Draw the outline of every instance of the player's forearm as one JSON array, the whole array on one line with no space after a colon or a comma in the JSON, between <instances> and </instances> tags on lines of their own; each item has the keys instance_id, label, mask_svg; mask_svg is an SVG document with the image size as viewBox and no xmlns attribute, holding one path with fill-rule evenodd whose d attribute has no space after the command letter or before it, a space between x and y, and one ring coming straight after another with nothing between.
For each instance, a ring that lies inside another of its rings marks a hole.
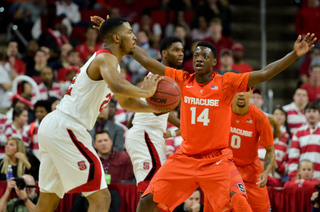
<instances>
[{"instance_id":1,"label":"player's forearm","mask_svg":"<svg viewBox=\"0 0 320 212\"><path fill-rule=\"evenodd\" d=\"M274 148L266 151L264 167L264 172L269 173L270 173L271 170L275 162L275 155Z\"/></svg>"},{"instance_id":2,"label":"player's forearm","mask_svg":"<svg viewBox=\"0 0 320 212\"><path fill-rule=\"evenodd\" d=\"M170 123L179 128L180 128L180 121L178 117L176 116L174 111L172 111L169 113L168 122Z\"/></svg>"},{"instance_id":3,"label":"player's forearm","mask_svg":"<svg viewBox=\"0 0 320 212\"><path fill-rule=\"evenodd\" d=\"M145 102L141 101L140 99L134 98L128 98L124 101L119 101L120 104L123 109L128 110L134 112L146 112L157 113L158 111L154 108L149 105Z\"/></svg>"},{"instance_id":4,"label":"player's forearm","mask_svg":"<svg viewBox=\"0 0 320 212\"><path fill-rule=\"evenodd\" d=\"M124 79L122 79L121 82L117 82L115 86L112 86L111 90L116 96L116 94L120 95L124 95L128 97L135 98L147 98L153 95L154 94L150 92L152 91L142 89L138 87L131 84L131 83Z\"/></svg>"},{"instance_id":5,"label":"player's forearm","mask_svg":"<svg viewBox=\"0 0 320 212\"><path fill-rule=\"evenodd\" d=\"M134 54L131 56L136 60L146 69L154 74L163 75L165 74L165 66L158 61L149 56L141 47L137 46L134 51Z\"/></svg>"},{"instance_id":6,"label":"player's forearm","mask_svg":"<svg viewBox=\"0 0 320 212\"><path fill-rule=\"evenodd\" d=\"M284 70L295 61L298 57L294 51L292 51L284 57L268 65L264 68L262 70L256 71L251 72L250 75L248 84L248 88L254 87L255 85L265 81L267 81L269 80L280 73Z\"/></svg>"}]
</instances>

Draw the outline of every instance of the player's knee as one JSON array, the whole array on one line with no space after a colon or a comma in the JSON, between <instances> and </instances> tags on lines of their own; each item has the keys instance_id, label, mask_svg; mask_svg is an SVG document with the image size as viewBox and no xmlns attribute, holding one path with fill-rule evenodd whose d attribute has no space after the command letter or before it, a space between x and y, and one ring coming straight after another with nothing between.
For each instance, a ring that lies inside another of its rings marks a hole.
<instances>
[{"instance_id":1,"label":"player's knee","mask_svg":"<svg viewBox=\"0 0 320 212\"><path fill-rule=\"evenodd\" d=\"M148 205L155 204L155 202L153 200L153 194L149 193L151 194L148 194L145 196L141 198L140 199L139 204L142 205Z\"/></svg>"},{"instance_id":2,"label":"player's knee","mask_svg":"<svg viewBox=\"0 0 320 212\"><path fill-rule=\"evenodd\" d=\"M105 189L98 191L86 197L91 205L93 204L96 205L102 204L107 205L109 206L111 202L111 195L108 189Z\"/></svg>"}]
</instances>

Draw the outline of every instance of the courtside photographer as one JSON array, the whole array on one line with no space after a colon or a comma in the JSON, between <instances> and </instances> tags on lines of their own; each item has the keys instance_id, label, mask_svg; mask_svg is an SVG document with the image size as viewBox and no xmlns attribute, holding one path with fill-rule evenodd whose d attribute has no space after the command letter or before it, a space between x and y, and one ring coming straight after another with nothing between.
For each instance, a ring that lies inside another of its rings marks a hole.
<instances>
[{"instance_id":1,"label":"courtside photographer","mask_svg":"<svg viewBox=\"0 0 320 212\"><path fill-rule=\"evenodd\" d=\"M0 212L17 212L15 211L24 212L32 212L38 200L38 197L36 193L36 186L34 178L30 175L26 174L21 177L18 177L10 178L7 183L7 188L0 200ZM9 199L11 192L15 192L18 198L14 198L10 200Z\"/></svg>"}]
</instances>

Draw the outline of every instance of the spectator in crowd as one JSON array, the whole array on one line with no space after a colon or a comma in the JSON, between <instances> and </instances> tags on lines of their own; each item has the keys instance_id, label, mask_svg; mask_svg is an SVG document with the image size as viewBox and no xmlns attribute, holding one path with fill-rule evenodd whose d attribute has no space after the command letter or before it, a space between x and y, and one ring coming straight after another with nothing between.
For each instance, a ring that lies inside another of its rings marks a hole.
<instances>
[{"instance_id":1,"label":"spectator in crowd","mask_svg":"<svg viewBox=\"0 0 320 212\"><path fill-rule=\"evenodd\" d=\"M15 107L13 111L12 123L6 126L5 133L7 139L11 137L16 137L22 140L27 148L29 147L28 142L26 131L27 124L28 120L28 111L26 108L22 107Z\"/></svg>"},{"instance_id":2,"label":"spectator in crowd","mask_svg":"<svg viewBox=\"0 0 320 212\"><path fill-rule=\"evenodd\" d=\"M211 34L210 33L207 20L206 19L203 15L199 15L197 18L196 24L194 28L192 29L191 33L191 37L192 41L204 40L202 39L209 37L210 37Z\"/></svg>"},{"instance_id":3,"label":"spectator in crowd","mask_svg":"<svg viewBox=\"0 0 320 212\"><path fill-rule=\"evenodd\" d=\"M40 98L41 99L37 99L34 93L32 96L32 102L34 103L40 100L47 100L50 96L54 96L58 98L61 98L62 96L62 91L61 86L60 84L55 82L52 68L48 66L45 66L41 71L41 83L39 84Z\"/></svg>"},{"instance_id":4,"label":"spectator in crowd","mask_svg":"<svg viewBox=\"0 0 320 212\"><path fill-rule=\"evenodd\" d=\"M5 147L5 152L6 156L1 160L0 161L0 180L4 181L8 180L7 178L8 168L11 167L12 169L12 173L13 177L20 177L24 174L26 173L30 173L32 167L28 160L25 149L24 144L24 142L20 139L16 137L9 137L7 141Z\"/></svg>"},{"instance_id":5,"label":"spectator in crowd","mask_svg":"<svg viewBox=\"0 0 320 212\"><path fill-rule=\"evenodd\" d=\"M39 46L36 40L30 40L28 43L26 51L26 53L23 58L24 64L25 62L26 70L32 69L34 67L35 63L34 58L36 53L39 48Z\"/></svg>"},{"instance_id":6,"label":"spectator in crowd","mask_svg":"<svg viewBox=\"0 0 320 212\"><path fill-rule=\"evenodd\" d=\"M289 145L291 144L290 139L292 137L291 134L290 128L289 128L287 120L287 114L285 110L282 107L278 106L274 109L273 113L273 117L277 123L279 127L281 135L279 139L280 141Z\"/></svg>"},{"instance_id":7,"label":"spectator in crowd","mask_svg":"<svg viewBox=\"0 0 320 212\"><path fill-rule=\"evenodd\" d=\"M36 119L36 120L29 125L28 125L27 129L27 133L28 139L30 146L29 148L34 155L39 159L39 151L38 134L37 134L39 126L42 120L47 114L51 112L51 106L49 101L45 100L40 100L35 103L34 108Z\"/></svg>"},{"instance_id":8,"label":"spectator in crowd","mask_svg":"<svg viewBox=\"0 0 320 212\"><path fill-rule=\"evenodd\" d=\"M21 187L21 182L13 179L13 178L9 179L5 192L1 198L0 201L0 212L6 212L27 211L33 211L36 203L37 203L38 199L38 197L36 193L36 186L34 178L30 175L26 174L24 174L20 180L22 180L26 183L24 188ZM16 194L18 198L14 198L9 201L9 197L11 193L11 191L15 191Z\"/></svg>"},{"instance_id":9,"label":"spectator in crowd","mask_svg":"<svg viewBox=\"0 0 320 212\"><path fill-rule=\"evenodd\" d=\"M72 24L76 24L76 23L80 22L81 18L81 16L78 5L73 2L74 1L68 0L59 0L61 1L56 1L57 12L57 16L65 15L68 18Z\"/></svg>"},{"instance_id":10,"label":"spectator in crowd","mask_svg":"<svg viewBox=\"0 0 320 212\"><path fill-rule=\"evenodd\" d=\"M316 65L313 65L310 70L310 76L307 83L302 84L300 87L306 90L308 94L308 98L309 102L313 102L318 99L320 99L320 64Z\"/></svg>"},{"instance_id":11,"label":"spectator in crowd","mask_svg":"<svg viewBox=\"0 0 320 212\"><path fill-rule=\"evenodd\" d=\"M246 72L250 72L253 71L253 68L247 63L243 60L244 56L244 48L241 43L236 43L232 45L231 50L232 50L234 63L233 62L232 69L233 69L237 71L242 73Z\"/></svg>"},{"instance_id":12,"label":"spectator in crowd","mask_svg":"<svg viewBox=\"0 0 320 212\"><path fill-rule=\"evenodd\" d=\"M299 35L306 35L308 32L313 31L317 37L320 35L320 30L318 26L318 24L320 20L319 11L320 13L319 1L317 0L306 0L307 2L307 6L305 7L300 8L296 16L296 23L295 21L296 33Z\"/></svg>"},{"instance_id":13,"label":"spectator in crowd","mask_svg":"<svg viewBox=\"0 0 320 212\"><path fill-rule=\"evenodd\" d=\"M113 149L117 151L123 151L124 149L124 131L122 127L112 121L113 117L112 118L112 113L110 113L110 108L113 106L109 104L102 109L92 130L89 131L90 135L92 136L93 140L94 141L96 133L103 130L108 132L108 134L112 141L113 145Z\"/></svg>"},{"instance_id":14,"label":"spectator in crowd","mask_svg":"<svg viewBox=\"0 0 320 212\"><path fill-rule=\"evenodd\" d=\"M238 73L240 73L232 69L233 62L232 51L229 49L222 49L220 52L219 63L219 67L215 70L218 74L222 75L228 72Z\"/></svg>"},{"instance_id":15,"label":"spectator in crowd","mask_svg":"<svg viewBox=\"0 0 320 212\"><path fill-rule=\"evenodd\" d=\"M313 204L312 211L310 212L320 212L320 206L319 202L316 201L316 199L319 199L319 191L317 191L313 193L312 192L311 201Z\"/></svg>"},{"instance_id":16,"label":"spectator in crowd","mask_svg":"<svg viewBox=\"0 0 320 212\"><path fill-rule=\"evenodd\" d=\"M300 188L302 187L311 189L315 189L315 185L317 185L319 184L319 180L317 179L313 179L314 168L314 164L309 160L306 159L299 162L298 167L297 175L294 179L294 177L289 181L285 183L284 187L289 193L291 190L295 190L295 188Z\"/></svg>"},{"instance_id":17,"label":"spectator in crowd","mask_svg":"<svg viewBox=\"0 0 320 212\"><path fill-rule=\"evenodd\" d=\"M14 15L14 19L17 23L18 21L19 30L23 30L21 31L27 40L31 38L30 30L35 22L45 11L45 1L43 0L31 0L29 1L21 2L16 11Z\"/></svg>"},{"instance_id":18,"label":"spectator in crowd","mask_svg":"<svg viewBox=\"0 0 320 212\"><path fill-rule=\"evenodd\" d=\"M201 202L200 203L201 197L200 190L198 189L193 192L193 193L185 202L175 208L173 212L203 212L204 206Z\"/></svg>"},{"instance_id":19,"label":"spectator in crowd","mask_svg":"<svg viewBox=\"0 0 320 212\"><path fill-rule=\"evenodd\" d=\"M319 155L320 149L320 130L319 126L320 114L318 105L315 103L308 103L304 110L307 123L297 130L293 136L291 145L289 151L289 161L288 174L291 179L295 177L297 173L298 167L298 163L303 160L309 160L313 163L314 167L314 178L320 178L320 153Z\"/></svg>"},{"instance_id":20,"label":"spectator in crowd","mask_svg":"<svg viewBox=\"0 0 320 212\"><path fill-rule=\"evenodd\" d=\"M227 37L223 36L222 31L222 24L221 19L217 18L213 18L210 22L209 27L209 31L210 29L211 36L204 39L204 40L209 42L213 44L216 48L217 52L217 56L219 55L221 50L225 48L230 49L232 49L231 48L233 44L234 43L232 39ZM219 61L219 57L217 57L217 61ZM218 63L216 66L217 67Z\"/></svg>"},{"instance_id":21,"label":"spectator in crowd","mask_svg":"<svg viewBox=\"0 0 320 212\"><path fill-rule=\"evenodd\" d=\"M109 135L108 131L100 131L95 134L94 146L99 156L103 166L106 176L109 180L108 184L113 183L120 183L123 181L131 181L133 178L133 168L129 157L126 152L117 151L113 149L113 142Z\"/></svg>"},{"instance_id":22,"label":"spectator in crowd","mask_svg":"<svg viewBox=\"0 0 320 212\"><path fill-rule=\"evenodd\" d=\"M172 10L176 11L181 10L183 11L192 9L193 7L192 3L194 3L190 0L163 0L161 1L160 2L160 8L164 10Z\"/></svg>"},{"instance_id":23,"label":"spectator in crowd","mask_svg":"<svg viewBox=\"0 0 320 212\"><path fill-rule=\"evenodd\" d=\"M192 43L191 46L191 56L188 60L187 58L183 64L183 70L188 72L190 74L194 73L193 64L193 58L192 56L198 43L200 42L198 41L196 41Z\"/></svg>"},{"instance_id":24,"label":"spectator in crowd","mask_svg":"<svg viewBox=\"0 0 320 212\"><path fill-rule=\"evenodd\" d=\"M292 135L302 126L306 123L306 118L304 112L305 107L308 103L308 95L306 90L302 88L297 88L293 96L293 102L284 106L283 107L287 114L287 121Z\"/></svg>"},{"instance_id":25,"label":"spectator in crowd","mask_svg":"<svg viewBox=\"0 0 320 212\"><path fill-rule=\"evenodd\" d=\"M47 58L47 53L44 51L39 49L36 53L34 59L35 63L33 67L29 69L27 69L26 74L26 75L32 77L39 85L41 81L40 75L41 71L46 67L47 67L47 62L48 62Z\"/></svg>"},{"instance_id":26,"label":"spectator in crowd","mask_svg":"<svg viewBox=\"0 0 320 212\"><path fill-rule=\"evenodd\" d=\"M137 35L139 31L143 31L147 32L149 37L150 41L152 47L158 47L161 38L162 32L162 30L160 24L155 21L157 20L152 20L152 18L149 11L144 11L140 20L140 22L137 22L133 23L132 27L134 34L136 34Z\"/></svg>"},{"instance_id":27,"label":"spectator in crowd","mask_svg":"<svg viewBox=\"0 0 320 212\"><path fill-rule=\"evenodd\" d=\"M7 51L8 61L13 69L17 72L16 73L20 75L24 75L26 72L26 68L25 64L22 60L18 58L19 51L18 46L18 42L14 40L10 40L12 41L9 41L7 47Z\"/></svg>"},{"instance_id":28,"label":"spectator in crowd","mask_svg":"<svg viewBox=\"0 0 320 212\"><path fill-rule=\"evenodd\" d=\"M0 97L1 101L0 102L0 109L2 112L6 112L6 110L10 108L10 103L11 105L10 99L10 95L8 91L11 89L12 85L12 80L10 74L10 69L7 68L6 63L6 56L5 47L0 47L0 91Z\"/></svg>"},{"instance_id":29,"label":"spectator in crowd","mask_svg":"<svg viewBox=\"0 0 320 212\"><path fill-rule=\"evenodd\" d=\"M60 70L60 69L69 67L70 65L69 61L68 60L68 53L73 50L73 46L69 43L62 44L58 59L49 65L51 66L55 73L56 72Z\"/></svg>"},{"instance_id":30,"label":"spectator in crowd","mask_svg":"<svg viewBox=\"0 0 320 212\"><path fill-rule=\"evenodd\" d=\"M56 109L57 106L60 102L60 98L59 98L52 96L49 98L48 99L48 100L51 106L51 111L57 110Z\"/></svg>"},{"instance_id":31,"label":"spectator in crowd","mask_svg":"<svg viewBox=\"0 0 320 212\"><path fill-rule=\"evenodd\" d=\"M31 100L31 94L29 97L29 95L25 93L20 93L22 94L15 94L10 98L11 102L11 106L9 110L7 111L6 115L8 119L7 125L8 124L12 123L13 118L13 114L14 108L18 107L25 108L28 110L28 123L34 121L34 115L32 107L33 107L33 103L29 100ZM26 84L28 84L27 82Z\"/></svg>"},{"instance_id":32,"label":"spectator in crowd","mask_svg":"<svg viewBox=\"0 0 320 212\"><path fill-rule=\"evenodd\" d=\"M224 36L230 36L231 34L231 25L232 13L229 5L227 0L204 0L206 1L202 1L202 5L201 3L197 8L195 16L195 20L196 20L198 16L205 16L206 20L210 20L213 18L219 18L221 21ZM224 47L227 48L231 48L229 47Z\"/></svg>"},{"instance_id":33,"label":"spectator in crowd","mask_svg":"<svg viewBox=\"0 0 320 212\"><path fill-rule=\"evenodd\" d=\"M86 28L85 39L86 39L85 42L77 46L76 49L79 53L82 61L84 64L94 53L95 52L101 48L102 46L101 42L99 42L99 32L91 26L87 26Z\"/></svg>"},{"instance_id":34,"label":"spectator in crowd","mask_svg":"<svg viewBox=\"0 0 320 212\"><path fill-rule=\"evenodd\" d=\"M317 43L314 48L306 55L306 60L302 62L301 66L300 67L299 73L301 81L301 83L307 83L310 75L310 69L311 63L314 59L318 57L316 56L320 56L320 47ZM316 62L315 65L319 65L320 63Z\"/></svg>"},{"instance_id":35,"label":"spectator in crowd","mask_svg":"<svg viewBox=\"0 0 320 212\"><path fill-rule=\"evenodd\" d=\"M185 28L187 32L187 36L191 37L190 32L190 28L188 23L187 22L185 15L185 11L180 9L177 9L174 14L174 18L173 23L169 23L166 25L165 32L166 37L171 36L175 35L174 34L175 27L179 25Z\"/></svg>"},{"instance_id":36,"label":"spectator in crowd","mask_svg":"<svg viewBox=\"0 0 320 212\"><path fill-rule=\"evenodd\" d=\"M261 90L258 88L253 88L253 92L250 98L250 104L251 104L260 109L267 117L271 117L272 115L268 113L263 111L262 108L262 107L264 103L263 95Z\"/></svg>"},{"instance_id":37,"label":"spectator in crowd","mask_svg":"<svg viewBox=\"0 0 320 212\"><path fill-rule=\"evenodd\" d=\"M76 70L78 71L82 65L79 52L76 50L72 50L67 53L67 58L66 62L65 67L62 68L58 70L57 75L57 81L60 82L64 82L69 81L67 78L67 76L71 69L72 70Z\"/></svg>"}]
</instances>

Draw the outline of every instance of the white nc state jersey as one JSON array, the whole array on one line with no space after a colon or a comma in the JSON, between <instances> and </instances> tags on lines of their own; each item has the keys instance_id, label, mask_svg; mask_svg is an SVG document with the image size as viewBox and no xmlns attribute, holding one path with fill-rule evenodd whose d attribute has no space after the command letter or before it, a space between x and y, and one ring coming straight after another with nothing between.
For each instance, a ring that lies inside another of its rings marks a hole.
<instances>
[{"instance_id":1,"label":"white nc state jersey","mask_svg":"<svg viewBox=\"0 0 320 212\"><path fill-rule=\"evenodd\" d=\"M113 94L104 80L95 81L90 79L87 73L88 67L98 54L103 53L111 53L110 51L105 49L101 49L93 54L91 58L81 68L73 79L71 84L65 94L60 103L56 109L72 117L80 122L86 129L91 130L96 122L97 117L102 109L104 107L108 104ZM120 73L120 67L118 64L118 70Z\"/></svg>"},{"instance_id":2,"label":"white nc state jersey","mask_svg":"<svg viewBox=\"0 0 320 212\"><path fill-rule=\"evenodd\" d=\"M164 113L166 114L156 116L154 113L146 113L138 112L134 114L134 117L132 123L135 126L143 126L155 128L162 131L163 132L165 132L167 127L167 124L169 113ZM146 102L146 100L145 99L141 99L141 100Z\"/></svg>"}]
</instances>

